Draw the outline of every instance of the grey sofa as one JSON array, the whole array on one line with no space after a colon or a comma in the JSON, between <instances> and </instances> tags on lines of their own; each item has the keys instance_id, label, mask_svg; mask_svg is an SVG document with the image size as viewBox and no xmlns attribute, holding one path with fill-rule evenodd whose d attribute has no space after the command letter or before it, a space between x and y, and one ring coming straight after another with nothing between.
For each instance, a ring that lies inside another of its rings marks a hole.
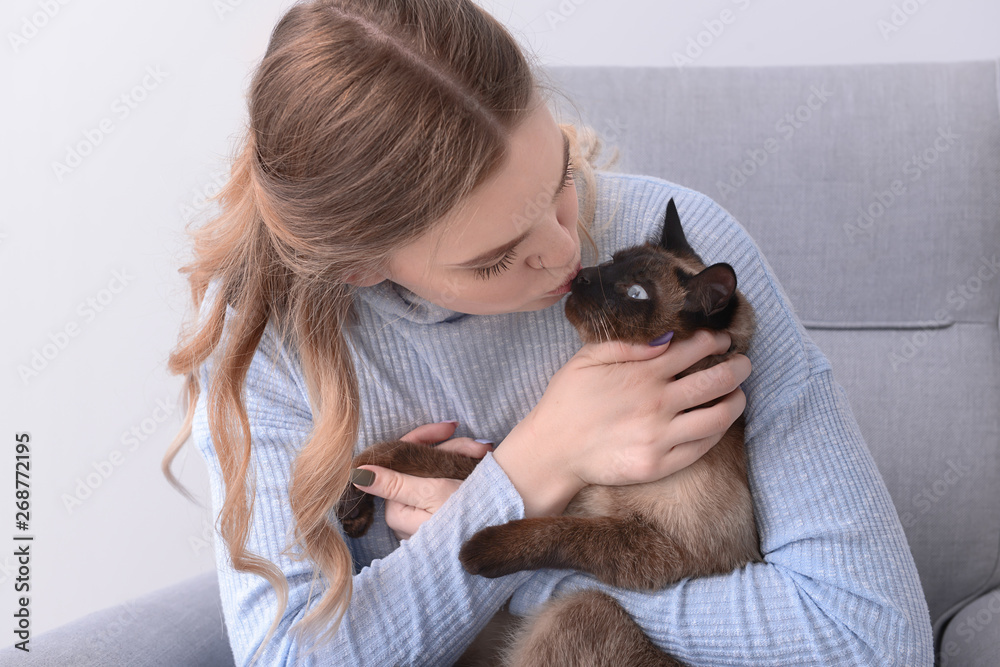
<instances>
[{"instance_id":1,"label":"grey sofa","mask_svg":"<svg viewBox=\"0 0 1000 667\"><path fill-rule=\"evenodd\" d=\"M807 330L830 360L898 509L926 592L942 665L1000 665L1000 292L1000 62L948 64L703 69L586 67L548 69L552 82L568 95L555 100L564 121L585 121L623 151L619 171L654 175L703 191L728 209L750 232L777 275ZM232 665L213 571L118 607L99 612L33 639L31 658L10 648L0 652L1 664L74 665Z\"/></svg>"}]
</instances>

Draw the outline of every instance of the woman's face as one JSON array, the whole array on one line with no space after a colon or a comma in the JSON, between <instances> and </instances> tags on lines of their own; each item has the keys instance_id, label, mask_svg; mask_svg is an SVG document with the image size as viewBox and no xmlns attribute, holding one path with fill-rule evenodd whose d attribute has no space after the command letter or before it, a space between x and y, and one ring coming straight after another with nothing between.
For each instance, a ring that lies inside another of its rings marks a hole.
<instances>
[{"instance_id":1,"label":"woman's face","mask_svg":"<svg viewBox=\"0 0 1000 667\"><path fill-rule=\"evenodd\" d=\"M388 276L373 275L355 284L372 285L386 278L447 309L472 314L490 314L538 310L556 304L567 292L551 294L578 273L581 255L577 228L578 210L577 192L570 173L562 184L568 156L566 138L544 104L539 103L530 117L514 132L509 160L504 169L453 210L428 233L391 256ZM520 238L515 247L503 251Z\"/></svg>"}]
</instances>

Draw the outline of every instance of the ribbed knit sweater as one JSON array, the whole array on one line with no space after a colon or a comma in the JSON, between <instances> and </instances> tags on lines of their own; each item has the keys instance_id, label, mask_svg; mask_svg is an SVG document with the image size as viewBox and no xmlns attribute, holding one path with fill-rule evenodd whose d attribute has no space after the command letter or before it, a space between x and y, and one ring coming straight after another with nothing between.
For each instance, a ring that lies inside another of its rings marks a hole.
<instances>
[{"instance_id":1,"label":"ribbed knit sweater","mask_svg":"<svg viewBox=\"0 0 1000 667\"><path fill-rule=\"evenodd\" d=\"M334 639L308 657L288 629L305 614L313 566L282 555L294 524L288 500L291 466L313 423L298 351L278 341L271 321L250 365L245 386L253 449L251 472L257 487L248 549L276 563L289 580L290 596L281 624L262 654L261 665L450 665L509 597L513 614L529 613L550 597L593 586L613 595L656 644L691 665L932 665L932 627L917 572L894 506L828 361L803 328L773 272L744 228L708 196L651 176L597 172L597 211L591 231L601 253L595 260L584 243L584 266L609 260L614 251L658 236L668 199L674 197L688 241L707 265L725 260L735 268L741 290L756 311L757 329L748 352L753 371L744 383L748 471L765 561L725 575L685 580L654 593L633 592L604 585L588 575L565 570L522 572L491 580L465 573L456 557L463 542L480 528L524 517L524 502L490 453L441 508L409 539L399 542L386 525L381 500L373 527L360 539L345 538L355 561L352 602ZM539 401L551 376L581 348L579 337L564 315L565 298L544 310L475 316L445 309L390 281L355 291L357 325L347 331L359 382L362 415L356 451L381 440L397 439L419 425L453 419L461 422L452 437L488 438L499 444ZM233 570L225 543L217 537L215 549L224 616L237 665L246 665L264 638L277 610L277 597L266 579ZM193 422L193 438L208 466L214 515L218 516L224 491L219 465L207 426L206 399L212 359L201 368L202 390ZM577 179L578 197L583 204L583 182ZM201 312L216 294L214 283Z\"/></svg>"}]
</instances>

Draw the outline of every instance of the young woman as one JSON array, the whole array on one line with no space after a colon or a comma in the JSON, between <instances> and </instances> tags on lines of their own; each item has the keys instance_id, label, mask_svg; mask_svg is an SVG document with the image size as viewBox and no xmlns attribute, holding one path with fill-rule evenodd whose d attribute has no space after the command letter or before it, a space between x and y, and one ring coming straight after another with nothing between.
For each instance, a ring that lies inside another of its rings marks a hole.
<instances>
[{"instance_id":1,"label":"young woman","mask_svg":"<svg viewBox=\"0 0 1000 667\"><path fill-rule=\"evenodd\" d=\"M185 267L198 317L182 334L168 367L187 378L187 421L163 461L170 481L169 463L191 433L208 466L221 543L216 546L223 610L237 664L450 665L501 606L525 615L552 596L589 586L611 593L657 645L691 664L932 664L930 624L919 580L893 506L829 364L799 323L774 276L743 228L708 197L660 179L598 170L593 163L600 144L588 130L554 122L541 81L505 28L469 0L328 0L294 5L277 23L248 93L249 122L216 218L194 232L194 260ZM692 463L714 444L745 408L750 479L766 561L722 577L687 580L651 595L611 588L569 571L522 572L493 580L466 574L456 557L463 541L486 525L560 512L584 484L630 484L662 478ZM657 233L669 198L676 200L689 241L707 262L731 262L759 320L750 354L676 381L672 377L701 358L728 349L729 335L708 333L670 345L583 345L563 314L564 287L578 270ZM383 498L375 524L361 540L345 539L333 510L350 477L352 456L371 443L404 437L483 459L468 480L423 480L375 468L370 491ZM722 396L714 407L683 411Z\"/></svg>"}]
</instances>

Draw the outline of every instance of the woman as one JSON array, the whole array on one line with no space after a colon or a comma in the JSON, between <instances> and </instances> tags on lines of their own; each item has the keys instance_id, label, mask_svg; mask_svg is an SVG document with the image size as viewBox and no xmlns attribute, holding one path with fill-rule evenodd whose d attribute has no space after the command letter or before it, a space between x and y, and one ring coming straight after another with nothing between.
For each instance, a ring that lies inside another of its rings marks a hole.
<instances>
[{"instance_id":1,"label":"woman","mask_svg":"<svg viewBox=\"0 0 1000 667\"><path fill-rule=\"evenodd\" d=\"M279 21L250 87L247 134L220 199L223 213L194 233L194 260L185 267L199 317L170 357L170 370L187 375L187 421L164 459L164 470L191 433L207 463L222 542L216 548L224 613L237 664L451 664L508 598L514 614L527 614L551 596L588 586L612 593L656 645L693 664L931 664L930 624L919 580L894 508L824 356L809 338L755 245L739 224L706 196L656 178L598 171L592 162L600 144L587 133L553 121L541 85L508 31L473 3L456 0L329 0L295 5ZM456 555L464 539L486 526L528 516L558 514L582 486L657 480L690 464L716 443L745 407L749 471L765 559L728 576L684 581L653 595L617 590L568 571L523 572L492 580L465 574ZM581 345L562 312L563 286L577 271L657 232L668 198L676 200L688 238L706 262L730 261L759 319L749 358L742 356L674 382L675 373L730 346L727 334L703 335L671 345ZM378 468L368 489L387 500L365 538L346 540L332 510L351 477L351 456L369 444L402 436L483 458L466 481L416 479ZM716 406L683 412L721 396ZM473 438L498 441L495 452Z\"/></svg>"}]
</instances>

